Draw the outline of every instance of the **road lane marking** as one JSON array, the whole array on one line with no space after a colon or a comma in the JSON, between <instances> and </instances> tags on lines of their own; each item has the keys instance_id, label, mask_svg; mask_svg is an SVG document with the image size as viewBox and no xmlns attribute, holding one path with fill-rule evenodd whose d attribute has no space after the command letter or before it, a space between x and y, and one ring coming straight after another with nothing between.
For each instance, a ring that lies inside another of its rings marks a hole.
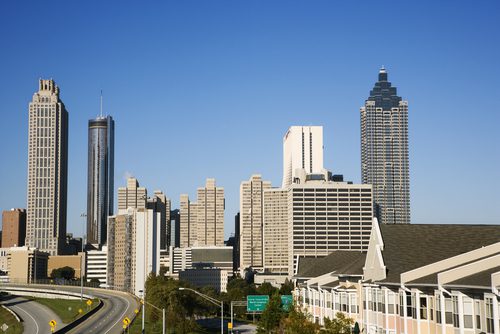
<instances>
[{"instance_id":1,"label":"road lane marking","mask_svg":"<svg viewBox=\"0 0 500 334\"><path fill-rule=\"evenodd\" d=\"M124 311L120 316L118 320L103 334L105 334L109 333L109 332L117 323L121 321L123 317L126 313L130 305L130 303L128 299L123 298L119 296L115 296L119 299L124 300L127 302L127 305Z\"/></svg>"},{"instance_id":2,"label":"road lane marking","mask_svg":"<svg viewBox=\"0 0 500 334\"><path fill-rule=\"evenodd\" d=\"M26 311L21 308L18 306L12 306L24 312L25 313L32 319L36 326L36 333L34 334L38 334L39 332L39 327L37 322L33 316Z\"/></svg>"}]
</instances>

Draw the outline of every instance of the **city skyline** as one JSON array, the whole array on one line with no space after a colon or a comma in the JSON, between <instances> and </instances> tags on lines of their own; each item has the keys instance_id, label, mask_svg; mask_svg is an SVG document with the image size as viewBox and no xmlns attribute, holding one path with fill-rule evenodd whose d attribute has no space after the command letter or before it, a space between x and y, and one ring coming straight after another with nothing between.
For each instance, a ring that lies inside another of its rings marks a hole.
<instances>
[{"instance_id":1,"label":"city skyline","mask_svg":"<svg viewBox=\"0 0 500 334\"><path fill-rule=\"evenodd\" d=\"M411 104L409 127L410 142L412 223L499 223L498 193L493 190L499 186L499 135L494 126L500 120L493 99L498 89L499 67L496 61L499 53L497 39L497 5L482 5L475 8L454 8L446 22L448 27L438 21L448 8L444 5L433 5L426 19L428 26L417 32L408 32L425 6L415 5L408 10L407 25L390 40L400 52L391 54L368 39L381 33L383 27L376 27L364 37L359 31L335 31L345 22L330 5L322 3L305 11L318 22L298 14L301 5L291 6L278 21L284 28L276 30L272 20L281 8L259 4L231 7L247 23L258 17L264 26L247 28L229 17L216 24L218 6L200 3L211 15L203 19L203 10L181 5L164 8L171 21L165 23L147 9L142 9L153 16L147 28L157 24L161 32L179 31L179 37L166 36L165 41L180 54L176 55L156 44L146 49L167 57L148 56L151 64L143 68L130 58L140 56L135 49L121 61L118 55L126 54L125 41L117 38L116 47L106 46L109 40L122 36L90 14L91 8L82 11L88 17L98 20L97 25L84 32L85 20L68 25L68 31L83 38L83 44L91 47L80 56L71 55L69 63L61 59L38 60L21 45L7 51L2 57L4 64L12 63L20 66L6 66L5 75L10 79L1 83L2 115L5 119L0 128L3 155L13 157L1 163L0 209L26 208L27 138L27 120L26 105L39 77L54 79L62 89L62 98L70 112L68 190L68 232L82 233L80 213L85 212L86 162L86 122L97 111L100 89L104 90L106 108L117 122L115 185L125 185L124 175L133 174L149 190L162 189L174 202L172 208L178 208L179 194L189 192L190 198L195 198L194 189L208 177L215 177L226 192L225 238L234 230L232 217L238 210L239 184L253 174L260 174L275 187L280 185L282 138L289 126L310 124L324 126L325 167L355 182L360 182L359 108L363 103L381 65L387 67L402 96ZM461 180L476 174L479 197L465 199L461 194ZM193 50L193 46L183 44L182 40L201 42L207 39L216 43L204 42L199 46L203 61L192 58L180 59ZM193 32L171 13L194 20L208 28L203 32ZM30 23L24 32L16 32L12 36L28 42L35 23ZM122 11L116 26L123 26L132 16L133 9ZM161 139L169 149L159 157L154 142ZM55 10L49 4L46 8L25 9L27 21L37 11ZM460 209L467 205L484 208L479 212L464 212ZM5 32L7 25L19 26L7 17L1 24ZM15 5L4 4L5 12L22 10ZM78 46L68 40L68 34L60 32L71 49ZM46 45L38 45L44 50L58 42L50 38ZM371 51L362 57L357 43ZM120 82L130 76L133 83L130 88ZM387 16L403 9L399 5L389 9ZM206 129L221 125L218 135ZM113 9L104 4L102 18ZM141 153L141 159L131 158L128 152ZM413 44L398 40L405 33ZM305 49L294 48L294 36ZM131 71L125 77L121 72L126 64ZM344 4L346 12L354 14L354 8ZM294 18L300 20L300 29L293 27ZM140 37L145 32L139 29L132 37ZM382 11L367 5L376 15ZM434 36L434 28L440 28L440 36ZM471 109L474 114L474 127L471 127ZM116 64L102 71L116 59ZM95 44L89 41L100 35ZM432 51L432 57L421 57ZM268 12L257 14L264 7ZM478 24L478 17L487 16ZM234 23L234 32L227 31ZM408 56L414 50L417 56Z\"/></svg>"}]
</instances>

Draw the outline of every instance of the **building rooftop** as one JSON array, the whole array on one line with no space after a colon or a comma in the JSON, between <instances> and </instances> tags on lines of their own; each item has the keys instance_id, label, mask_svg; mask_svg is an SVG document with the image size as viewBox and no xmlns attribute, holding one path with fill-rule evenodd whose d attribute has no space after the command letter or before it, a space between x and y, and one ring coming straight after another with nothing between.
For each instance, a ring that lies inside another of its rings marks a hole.
<instances>
[{"instance_id":1,"label":"building rooftop","mask_svg":"<svg viewBox=\"0 0 500 334\"><path fill-rule=\"evenodd\" d=\"M387 277L382 282L400 283L400 274L408 271L492 244L500 242L500 225L472 225L440 224L381 224L380 229L384 243L384 248L382 255L387 271ZM432 283L429 276L428 283Z\"/></svg>"},{"instance_id":2,"label":"building rooftop","mask_svg":"<svg viewBox=\"0 0 500 334\"><path fill-rule=\"evenodd\" d=\"M386 70L383 66L379 71L378 80L375 84L374 88L370 91L370 95L366 101L374 101L377 108L383 108L383 110L391 110L391 108L399 107L399 103L402 99L397 95L397 91L396 87L392 87L392 83L388 81L388 75Z\"/></svg>"},{"instance_id":3,"label":"building rooftop","mask_svg":"<svg viewBox=\"0 0 500 334\"><path fill-rule=\"evenodd\" d=\"M298 274L295 276L303 278L316 277L332 272L341 275L362 275L366 256L366 253L358 251L334 251L327 256L314 258L310 257L299 257Z\"/></svg>"}]
</instances>

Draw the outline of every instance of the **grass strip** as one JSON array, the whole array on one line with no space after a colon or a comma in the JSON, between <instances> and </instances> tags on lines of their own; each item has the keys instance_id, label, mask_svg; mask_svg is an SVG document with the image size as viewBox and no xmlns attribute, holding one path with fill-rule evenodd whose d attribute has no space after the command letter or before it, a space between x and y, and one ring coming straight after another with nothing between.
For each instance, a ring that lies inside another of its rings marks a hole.
<instances>
[{"instance_id":1,"label":"grass strip","mask_svg":"<svg viewBox=\"0 0 500 334\"><path fill-rule=\"evenodd\" d=\"M99 301L98 299L92 300L92 305L90 306L87 305L87 300L79 301L81 300L55 299L33 298L34 301L41 304L46 306L49 308L60 317L64 324L68 324L82 316L98 305Z\"/></svg>"}]
</instances>

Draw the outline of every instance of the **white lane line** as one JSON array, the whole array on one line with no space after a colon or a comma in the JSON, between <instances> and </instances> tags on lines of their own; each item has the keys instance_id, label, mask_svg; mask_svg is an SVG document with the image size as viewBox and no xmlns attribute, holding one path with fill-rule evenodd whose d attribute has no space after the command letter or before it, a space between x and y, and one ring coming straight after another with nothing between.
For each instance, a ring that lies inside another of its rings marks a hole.
<instances>
[{"instance_id":1,"label":"white lane line","mask_svg":"<svg viewBox=\"0 0 500 334\"><path fill-rule=\"evenodd\" d=\"M19 310L23 311L25 313L32 319L36 326L36 333L34 334L38 334L39 332L39 327L37 322L32 315L28 313L28 312L17 306L13 306L13 307L18 309Z\"/></svg>"},{"instance_id":2,"label":"white lane line","mask_svg":"<svg viewBox=\"0 0 500 334\"><path fill-rule=\"evenodd\" d=\"M119 318L104 334L105 334L109 333L114 326L119 322L121 321L123 317L126 313L127 312L130 305L130 302L126 299L119 296L114 296L116 297L127 302L127 305L125 309Z\"/></svg>"}]
</instances>

